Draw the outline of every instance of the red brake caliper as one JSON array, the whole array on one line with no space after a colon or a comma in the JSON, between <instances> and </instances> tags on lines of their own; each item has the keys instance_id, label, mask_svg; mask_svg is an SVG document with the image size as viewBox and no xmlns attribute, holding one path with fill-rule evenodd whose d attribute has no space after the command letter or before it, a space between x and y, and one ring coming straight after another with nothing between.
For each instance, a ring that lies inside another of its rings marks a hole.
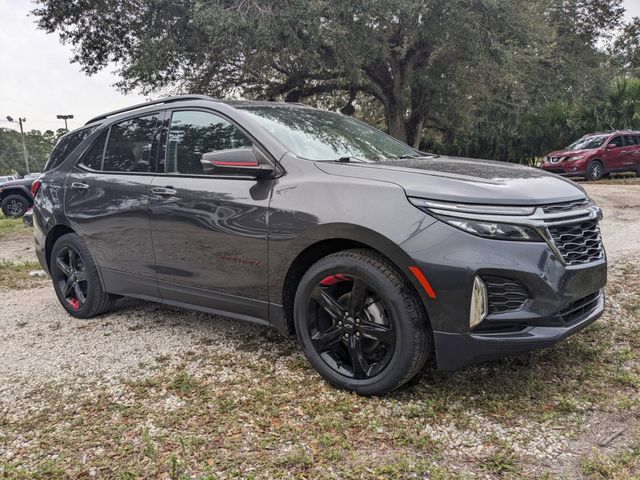
<instances>
[{"instance_id":1,"label":"red brake caliper","mask_svg":"<svg viewBox=\"0 0 640 480\"><path fill-rule=\"evenodd\" d=\"M345 275L341 274L337 274L335 275L331 275L327 277L320 281L321 286L329 286L333 285L342 281L348 280L348 279Z\"/></svg>"},{"instance_id":2,"label":"red brake caliper","mask_svg":"<svg viewBox=\"0 0 640 480\"><path fill-rule=\"evenodd\" d=\"M67 299L67 302L70 307L75 310L78 310L80 307L80 303L78 299L73 298L71 299Z\"/></svg>"}]
</instances>

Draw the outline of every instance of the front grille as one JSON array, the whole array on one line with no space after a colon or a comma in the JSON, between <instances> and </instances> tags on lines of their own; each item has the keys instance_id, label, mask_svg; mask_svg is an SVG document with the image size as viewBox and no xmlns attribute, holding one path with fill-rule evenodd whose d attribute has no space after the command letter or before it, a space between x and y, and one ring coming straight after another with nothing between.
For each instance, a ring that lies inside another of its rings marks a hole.
<instances>
[{"instance_id":1,"label":"front grille","mask_svg":"<svg viewBox=\"0 0 640 480\"><path fill-rule=\"evenodd\" d=\"M573 210L586 208L589 204L589 202L586 198L584 199L570 202L566 202L547 205L543 206L542 208L545 214L551 214L565 212Z\"/></svg>"},{"instance_id":2,"label":"front grille","mask_svg":"<svg viewBox=\"0 0 640 480\"><path fill-rule=\"evenodd\" d=\"M579 320L592 311L597 306L601 293L602 292L598 291L571 303L569 306L557 314L554 318L562 323L562 324L567 325Z\"/></svg>"},{"instance_id":3,"label":"front grille","mask_svg":"<svg viewBox=\"0 0 640 480\"><path fill-rule=\"evenodd\" d=\"M549 226L548 231L556 247L562 256L565 263L569 265L583 264L602 259L604 255L599 227L596 219L583 222L565 225Z\"/></svg>"},{"instance_id":4,"label":"front grille","mask_svg":"<svg viewBox=\"0 0 640 480\"><path fill-rule=\"evenodd\" d=\"M523 307L529 299L528 291L517 281L505 278L492 276L483 276L482 279L487 289L488 305L488 313L492 314L497 313L501 313L509 311L517 310Z\"/></svg>"}]
</instances>

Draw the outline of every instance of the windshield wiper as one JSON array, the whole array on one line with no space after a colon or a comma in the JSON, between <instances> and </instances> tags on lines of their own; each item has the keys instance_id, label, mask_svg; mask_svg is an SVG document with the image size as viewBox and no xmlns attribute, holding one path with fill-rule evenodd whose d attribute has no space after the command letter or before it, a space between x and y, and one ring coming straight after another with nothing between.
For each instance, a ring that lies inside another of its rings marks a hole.
<instances>
[{"instance_id":1,"label":"windshield wiper","mask_svg":"<svg viewBox=\"0 0 640 480\"><path fill-rule=\"evenodd\" d=\"M393 160L400 160L410 159L431 158L436 158L440 156L437 154L428 154L424 155L404 155L390 159Z\"/></svg>"},{"instance_id":2,"label":"windshield wiper","mask_svg":"<svg viewBox=\"0 0 640 480\"><path fill-rule=\"evenodd\" d=\"M358 157L352 156L344 156L334 160L335 162L344 163L356 162L357 163L371 163L366 160Z\"/></svg>"}]
</instances>

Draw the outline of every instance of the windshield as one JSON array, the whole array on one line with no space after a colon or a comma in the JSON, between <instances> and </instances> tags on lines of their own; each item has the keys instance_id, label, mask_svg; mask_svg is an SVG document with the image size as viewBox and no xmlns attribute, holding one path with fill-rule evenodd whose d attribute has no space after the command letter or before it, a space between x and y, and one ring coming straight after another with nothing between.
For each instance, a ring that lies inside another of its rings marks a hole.
<instances>
[{"instance_id":1,"label":"windshield","mask_svg":"<svg viewBox=\"0 0 640 480\"><path fill-rule=\"evenodd\" d=\"M572 144L565 149L567 150L575 150L592 149L599 148L605 141L610 135L598 135L596 136L591 136L582 138Z\"/></svg>"},{"instance_id":2,"label":"windshield","mask_svg":"<svg viewBox=\"0 0 640 480\"><path fill-rule=\"evenodd\" d=\"M412 158L421 156L416 150L374 128L370 127L347 116L331 112L307 108L259 106L260 107L246 107L245 111L252 115L256 121L299 157L312 160L335 160L348 157L370 162L379 162L387 159Z\"/></svg>"}]
</instances>

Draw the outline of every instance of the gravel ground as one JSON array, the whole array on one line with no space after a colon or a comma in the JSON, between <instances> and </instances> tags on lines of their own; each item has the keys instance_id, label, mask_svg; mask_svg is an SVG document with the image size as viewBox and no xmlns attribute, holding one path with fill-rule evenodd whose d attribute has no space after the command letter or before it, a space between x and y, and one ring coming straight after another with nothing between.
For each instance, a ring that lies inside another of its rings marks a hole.
<instances>
[{"instance_id":1,"label":"gravel ground","mask_svg":"<svg viewBox=\"0 0 640 480\"><path fill-rule=\"evenodd\" d=\"M37 261L32 237L28 235L29 231L26 231L25 234L15 235L0 240L0 262L33 262Z\"/></svg>"},{"instance_id":2,"label":"gravel ground","mask_svg":"<svg viewBox=\"0 0 640 480\"><path fill-rule=\"evenodd\" d=\"M451 376L432 372L424 375L415 386L381 399L366 399L330 388L310 369L292 341L268 329L205 314L133 300L122 300L114 313L82 322L65 315L46 279L35 288L0 290L0 478L79 478L162 478L295 477L316 478L414 477L553 478L623 478L638 473L640 442L638 433L640 373L638 365L640 310L640 185L587 185L588 192L604 210L603 234L611 263L608 312L601 322L549 351L466 369ZM0 240L2 258L18 261L32 260L24 236Z\"/></svg>"}]
</instances>

